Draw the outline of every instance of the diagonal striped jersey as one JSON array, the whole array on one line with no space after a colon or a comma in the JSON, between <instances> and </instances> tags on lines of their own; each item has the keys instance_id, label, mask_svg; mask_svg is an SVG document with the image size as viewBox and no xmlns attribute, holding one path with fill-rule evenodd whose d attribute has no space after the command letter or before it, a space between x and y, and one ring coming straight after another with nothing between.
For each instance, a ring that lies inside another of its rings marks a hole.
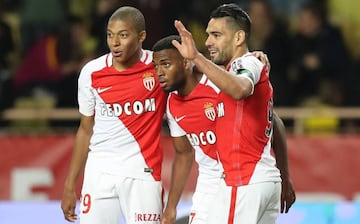
<instances>
[{"instance_id":1,"label":"diagonal striped jersey","mask_svg":"<svg viewBox=\"0 0 360 224\"><path fill-rule=\"evenodd\" d=\"M91 61L85 65L80 74L78 81L78 95L79 109L80 113L86 116L94 116L95 121L93 129L93 134L90 141L90 147L89 158L94 159L98 161L99 167L102 171L116 175L126 176L148 180L160 180L161 176L161 169L163 154L160 144L160 137L162 124L162 120L165 110L166 98L166 94L159 85L152 62L152 52L147 50L143 50L141 60L131 68L121 72L117 71L112 65L112 54L107 54Z\"/></svg>"},{"instance_id":2,"label":"diagonal striped jersey","mask_svg":"<svg viewBox=\"0 0 360 224\"><path fill-rule=\"evenodd\" d=\"M216 131L218 139L218 147L220 159L224 168L225 178L226 184L230 186L238 186L261 182L272 181L280 181L280 173L275 165L275 161L270 152L271 148L272 126L273 92L265 66L255 57L249 53L236 59L231 63L227 70L236 75L240 75L245 74L254 84L253 95L241 100L236 100L222 92L219 95L219 100L217 105L218 111L217 127Z\"/></svg>"},{"instance_id":3,"label":"diagonal striped jersey","mask_svg":"<svg viewBox=\"0 0 360 224\"><path fill-rule=\"evenodd\" d=\"M215 193L218 186L222 173L222 169L219 163L216 148L216 144L217 138L215 133L216 125L216 106L218 90L207 78L204 74L199 83L189 95L185 96L181 96L176 91L169 93L166 113L167 115L171 136L174 137L187 136L195 151L195 159L198 165L198 176L196 188L196 192Z\"/></svg>"}]
</instances>

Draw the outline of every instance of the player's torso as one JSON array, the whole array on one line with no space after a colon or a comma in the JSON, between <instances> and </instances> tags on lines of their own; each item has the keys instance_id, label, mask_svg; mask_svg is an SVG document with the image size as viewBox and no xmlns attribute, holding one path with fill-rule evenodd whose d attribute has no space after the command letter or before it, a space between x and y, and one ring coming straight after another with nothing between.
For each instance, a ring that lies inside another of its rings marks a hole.
<instances>
[{"instance_id":1,"label":"player's torso","mask_svg":"<svg viewBox=\"0 0 360 224\"><path fill-rule=\"evenodd\" d=\"M250 181L259 181L267 178L264 172L269 166L271 170L274 162L270 155L270 140L272 133L272 117L273 101L272 102L273 91L268 76L263 69L258 81L255 85L254 94L242 100L236 100L222 92L220 93L217 107L218 109L217 131L219 152L226 174L225 180L228 184L237 185L245 185L250 183ZM255 172L255 169L262 171L260 172ZM275 177L277 171L274 169Z\"/></svg>"},{"instance_id":2,"label":"player's torso","mask_svg":"<svg viewBox=\"0 0 360 224\"><path fill-rule=\"evenodd\" d=\"M108 159L109 163L105 162L104 169L110 172L119 173L142 177L145 169L149 169L156 179L160 179L161 173L161 164L163 155L160 146L160 137L162 125L162 119L165 111L166 95L159 85L154 70L152 63L147 64L141 62L124 72L118 72L111 66L107 66L97 71L92 72L91 77L91 86L95 99L95 121L93 135L91 139L90 146L92 153Z\"/></svg>"},{"instance_id":3,"label":"player's torso","mask_svg":"<svg viewBox=\"0 0 360 224\"><path fill-rule=\"evenodd\" d=\"M199 174L197 182L196 191L203 192L211 192L216 190L222 173L222 167L218 160L216 142L217 144L216 129L216 112L217 92L210 86L199 83L195 89L187 96L180 96L175 93L169 94L168 107L170 112L176 122L186 133L187 137L195 150L195 159L198 164Z\"/></svg>"},{"instance_id":4,"label":"player's torso","mask_svg":"<svg viewBox=\"0 0 360 224\"><path fill-rule=\"evenodd\" d=\"M202 151L213 159L217 159L216 150L216 142L217 140L215 132L216 126L216 111L217 93L209 86L199 83L193 91L187 96L180 96L175 93L170 93L168 104L169 110L174 119L181 128L185 131L190 142L195 147L200 147Z\"/></svg>"}]
</instances>

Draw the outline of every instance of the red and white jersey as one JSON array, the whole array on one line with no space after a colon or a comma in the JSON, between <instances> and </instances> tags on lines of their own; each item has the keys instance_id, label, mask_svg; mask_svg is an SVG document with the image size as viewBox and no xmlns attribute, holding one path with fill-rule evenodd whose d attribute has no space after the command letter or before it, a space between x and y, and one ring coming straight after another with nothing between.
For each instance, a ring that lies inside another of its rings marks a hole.
<instances>
[{"instance_id":1,"label":"red and white jersey","mask_svg":"<svg viewBox=\"0 0 360 224\"><path fill-rule=\"evenodd\" d=\"M281 181L280 177L280 173L275 164L275 160L270 153L271 149L272 125L273 91L265 66L255 57L249 53L243 56L238 58L233 61L227 70L236 75L242 75L241 71L247 70L246 75L254 84L253 94L242 100L236 100L222 92L219 95L219 101L217 107L218 118L216 131L218 139L218 146L219 156L224 169L226 184L230 186L239 186L268 181Z\"/></svg>"},{"instance_id":2,"label":"red and white jersey","mask_svg":"<svg viewBox=\"0 0 360 224\"><path fill-rule=\"evenodd\" d=\"M222 174L222 169L218 161L218 157L216 147L217 138L215 133L216 127L216 106L218 91L214 84L210 82L204 74L199 83L189 95L185 96L178 95L176 91L170 93L168 97L167 108L166 112L171 136L174 137L178 137L186 135L195 150L195 159L198 164L199 173L197 181L196 191L214 193L218 187L220 178Z\"/></svg>"},{"instance_id":3,"label":"red and white jersey","mask_svg":"<svg viewBox=\"0 0 360 224\"><path fill-rule=\"evenodd\" d=\"M95 116L95 121L93 129L93 134L90 141L90 151L88 155L99 161L99 168L104 172L116 175L126 176L148 180L160 180L163 154L160 144L160 137L162 126L162 119L165 112L166 94L159 85L152 61L152 52L144 49L141 60L136 64L125 71L119 72L112 65L112 54L107 54L91 61L85 65L80 74L78 82L78 95L79 109L80 113L86 116Z\"/></svg>"}]
</instances>

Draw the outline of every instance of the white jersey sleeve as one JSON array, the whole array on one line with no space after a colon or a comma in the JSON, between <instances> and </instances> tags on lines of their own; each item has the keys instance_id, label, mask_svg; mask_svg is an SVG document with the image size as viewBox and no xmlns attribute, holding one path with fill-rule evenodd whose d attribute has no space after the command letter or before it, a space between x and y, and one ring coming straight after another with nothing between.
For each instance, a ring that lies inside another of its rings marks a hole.
<instances>
[{"instance_id":1,"label":"white jersey sleeve","mask_svg":"<svg viewBox=\"0 0 360 224\"><path fill-rule=\"evenodd\" d=\"M169 107L169 102L171 98L172 93L170 93L168 97L166 109L166 113L168 124L170 131L170 135L173 137L178 137L185 136L186 134L186 132L180 127L171 113Z\"/></svg>"},{"instance_id":2,"label":"white jersey sleeve","mask_svg":"<svg viewBox=\"0 0 360 224\"><path fill-rule=\"evenodd\" d=\"M264 69L264 64L254 56L249 53L248 53L243 56L236 59L231 63L230 69L229 71L234 74L238 75L242 75L250 80L253 86L253 90L255 85L259 82L262 70ZM245 72L242 71L247 71Z\"/></svg>"},{"instance_id":3,"label":"white jersey sleeve","mask_svg":"<svg viewBox=\"0 0 360 224\"><path fill-rule=\"evenodd\" d=\"M106 59L106 55L91 61L86 64L82 69L79 76L78 81L78 96L79 112L82 114L86 116L90 116L94 115L95 111L96 99L95 92L96 92L92 86L92 82L91 77L93 71L99 70L103 67L104 67Z\"/></svg>"}]
</instances>

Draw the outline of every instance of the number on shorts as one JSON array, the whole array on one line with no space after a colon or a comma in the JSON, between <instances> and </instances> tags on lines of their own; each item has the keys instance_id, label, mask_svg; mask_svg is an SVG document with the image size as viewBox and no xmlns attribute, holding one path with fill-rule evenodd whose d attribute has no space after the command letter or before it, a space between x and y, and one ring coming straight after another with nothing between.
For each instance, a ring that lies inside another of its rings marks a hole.
<instances>
[{"instance_id":1,"label":"number on shorts","mask_svg":"<svg viewBox=\"0 0 360 224\"><path fill-rule=\"evenodd\" d=\"M194 219L194 218L196 214L195 212L190 212L190 220L189 224L191 224Z\"/></svg>"},{"instance_id":2,"label":"number on shorts","mask_svg":"<svg viewBox=\"0 0 360 224\"><path fill-rule=\"evenodd\" d=\"M91 207L91 198L90 194L85 194L83 197L82 204L83 202L83 208L82 213L85 214L89 212Z\"/></svg>"}]
</instances>

